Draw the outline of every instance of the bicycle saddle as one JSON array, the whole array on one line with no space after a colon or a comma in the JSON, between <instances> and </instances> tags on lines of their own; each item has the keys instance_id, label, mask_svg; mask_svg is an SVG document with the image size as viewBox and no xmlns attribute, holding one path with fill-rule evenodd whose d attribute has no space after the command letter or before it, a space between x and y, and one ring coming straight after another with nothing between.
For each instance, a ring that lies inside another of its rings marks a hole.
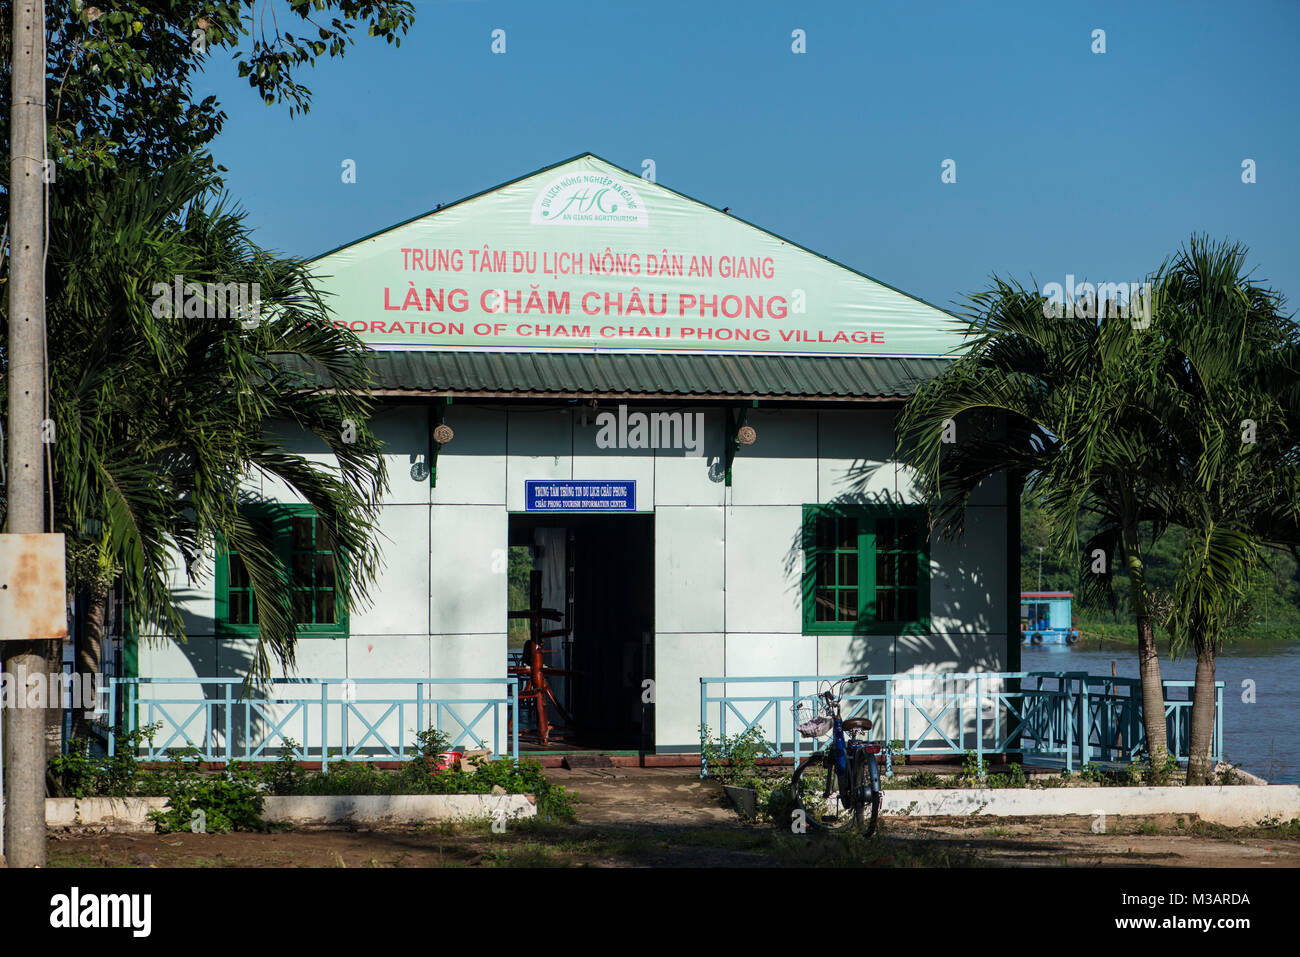
<instances>
[{"instance_id":1,"label":"bicycle saddle","mask_svg":"<svg viewBox=\"0 0 1300 957\"><path fill-rule=\"evenodd\" d=\"M844 732L863 731L872 729L872 723L870 719L860 717L845 719L842 723Z\"/></svg>"}]
</instances>

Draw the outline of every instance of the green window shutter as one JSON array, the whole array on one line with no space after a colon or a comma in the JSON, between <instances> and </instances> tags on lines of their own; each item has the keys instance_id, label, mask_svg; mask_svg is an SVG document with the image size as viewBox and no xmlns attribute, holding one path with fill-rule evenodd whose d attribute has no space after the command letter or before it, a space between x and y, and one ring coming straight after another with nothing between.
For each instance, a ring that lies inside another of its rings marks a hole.
<instances>
[{"instance_id":1,"label":"green window shutter","mask_svg":"<svg viewBox=\"0 0 1300 957\"><path fill-rule=\"evenodd\" d=\"M349 617L340 606L340 590L346 577L334 565L332 554L320 549L319 519L311 505L270 504L250 506L246 513L250 519L267 523L273 538L273 549L289 581L294 615L299 636L346 637L349 632ZM217 547L215 583L216 589L215 611L218 636L256 638L258 632L256 609L251 583L239 557L223 540Z\"/></svg>"},{"instance_id":2,"label":"green window shutter","mask_svg":"<svg viewBox=\"0 0 1300 957\"><path fill-rule=\"evenodd\" d=\"M805 634L925 634L930 630L929 589L929 555L924 508L917 506L885 505L805 505L803 513L803 622Z\"/></svg>"}]
</instances>

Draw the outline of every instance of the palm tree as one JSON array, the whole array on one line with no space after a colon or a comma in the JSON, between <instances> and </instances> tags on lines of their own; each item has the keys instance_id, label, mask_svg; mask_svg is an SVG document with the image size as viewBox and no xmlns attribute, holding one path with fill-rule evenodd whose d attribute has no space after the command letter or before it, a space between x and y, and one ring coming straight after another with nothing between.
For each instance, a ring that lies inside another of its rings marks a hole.
<instances>
[{"instance_id":1,"label":"palm tree","mask_svg":"<svg viewBox=\"0 0 1300 957\"><path fill-rule=\"evenodd\" d=\"M351 334L335 327L303 261L274 255L253 243L242 212L217 195L210 168L197 156L160 172L120 169L105 175L93 169L60 176L51 209L47 294L51 418L54 422L52 505L56 526L69 541L70 585L84 590L88 628L79 659L97 667L108 584L119 575L125 606L144 636L185 634L171 574L178 565L195 582L201 562L222 539L240 554L251 581L260 629L250 676L269 678L273 656L286 671L294 667L296 630L287 571L276 556L269 531L241 508L241 482L252 475L280 481L317 511L322 549L331 551L340 579L337 591L342 607L365 600L379 569L375 524L386 475L380 447L369 428L367 349ZM261 311L235 314L209 301L208 308L187 310L165 304L178 276L209 294L208 284L258 284ZM338 464L326 466L285 450L273 430L285 425L317 435ZM318 371L319 379L285 371L286 356Z\"/></svg>"},{"instance_id":2,"label":"palm tree","mask_svg":"<svg viewBox=\"0 0 1300 957\"><path fill-rule=\"evenodd\" d=\"M1292 320L1282 315L1283 297L1251 280L1245 268L1246 248L1195 237L1159 275L1162 307L1152 330L1151 360L1169 385L1160 416L1180 452L1168 481L1172 519L1186 530L1168 623L1175 653L1192 646L1197 660L1189 740L1188 784L1208 784L1212 770L1216 656L1224 640L1249 620L1248 585L1271 547L1300 548L1300 333Z\"/></svg>"},{"instance_id":3,"label":"palm tree","mask_svg":"<svg viewBox=\"0 0 1300 957\"><path fill-rule=\"evenodd\" d=\"M1127 575L1131 610L1137 623L1146 748L1153 770L1163 769L1168 759L1164 700L1144 558L1145 548L1167 526L1166 492L1156 480L1172 452L1150 410L1159 404L1160 380L1142 365L1141 331L1114 309L1066 309L1063 316L1039 292L994 277L991 288L972 297L966 315L967 350L944 375L920 385L906 404L898 425L898 455L915 470L918 487L931 505L933 529L946 536L960 534L971 493L980 482L1003 470L1024 480L1024 493L1041 499L1054 546L1078 557L1086 597L1104 596L1113 602L1112 582L1117 562ZM1087 542L1079 542L1079 514L1092 513L1098 521L1095 532Z\"/></svg>"}]
</instances>

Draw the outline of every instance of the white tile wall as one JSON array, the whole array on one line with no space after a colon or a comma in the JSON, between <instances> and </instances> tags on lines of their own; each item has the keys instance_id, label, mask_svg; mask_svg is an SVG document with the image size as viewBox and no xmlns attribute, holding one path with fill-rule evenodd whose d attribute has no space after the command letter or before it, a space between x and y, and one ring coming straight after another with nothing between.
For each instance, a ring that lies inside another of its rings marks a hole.
<instances>
[{"instance_id":1,"label":"white tile wall","mask_svg":"<svg viewBox=\"0 0 1300 957\"><path fill-rule=\"evenodd\" d=\"M524 482L528 480L573 478L573 427L571 410L540 407L535 410L511 410L508 415L507 436L506 500L509 511L524 510Z\"/></svg>"},{"instance_id":2,"label":"white tile wall","mask_svg":"<svg viewBox=\"0 0 1300 957\"><path fill-rule=\"evenodd\" d=\"M676 450L658 450L655 455L655 502L656 506L677 505L707 506L724 504L725 472L724 413L717 409L688 408L681 411L691 414L702 414L704 424L702 456L687 456Z\"/></svg>"},{"instance_id":3,"label":"white tile wall","mask_svg":"<svg viewBox=\"0 0 1300 957\"><path fill-rule=\"evenodd\" d=\"M724 629L725 573L724 531L725 516L723 507L664 507L657 509L655 517L655 627L660 634L674 632L707 633L720 632Z\"/></svg>"},{"instance_id":4,"label":"white tile wall","mask_svg":"<svg viewBox=\"0 0 1300 957\"><path fill-rule=\"evenodd\" d=\"M453 404L445 408L445 424L454 430L454 438L438 452L436 485L431 492L433 503L453 505L469 504L502 506L506 500L506 435L508 414L504 409Z\"/></svg>"},{"instance_id":5,"label":"white tile wall","mask_svg":"<svg viewBox=\"0 0 1300 957\"><path fill-rule=\"evenodd\" d=\"M1005 668L1005 532L1001 476L978 489L964 541L933 544L932 636L803 636L800 588L802 505L815 502L915 499L909 476L892 462L894 410L749 410L748 421L758 432L757 444L738 449L730 490L723 485L724 414L717 406L705 410L705 457L687 457L674 450L606 450L595 447L595 415L581 426L581 409L451 405L445 418L457 436L439 455L437 488L410 479L411 458L427 450L425 411L418 407L388 409L373 425L384 441L392 486L380 524L388 563L371 607L354 612L349 640L302 639L298 674L336 677L398 674L496 677L504 674L508 512L523 510L525 479L619 478L636 480L640 509L655 507L657 745L687 747L697 742L699 678L703 673L742 675L995 669ZM141 674L241 674L247 660L236 642L212 640L211 577L184 600L191 643L141 650ZM322 454L317 440L308 436L289 445L313 457ZM483 687L449 686L446 697L482 697ZM248 488L282 497L274 482L249 481ZM480 721L474 733L490 738L490 722Z\"/></svg>"},{"instance_id":6,"label":"white tile wall","mask_svg":"<svg viewBox=\"0 0 1300 957\"><path fill-rule=\"evenodd\" d=\"M432 634L483 634L505 629L507 594L505 552L507 544L507 513L498 506L440 506L431 510L430 599L430 630Z\"/></svg>"},{"instance_id":7,"label":"white tile wall","mask_svg":"<svg viewBox=\"0 0 1300 957\"><path fill-rule=\"evenodd\" d=\"M573 415L572 436L573 445L572 476L575 480L630 480L636 482L636 511L653 511L655 499L655 475L656 455L654 449L602 448L596 444L600 430L597 426L597 414L607 412L617 415L617 407L602 406L596 411L575 411ZM635 411L650 413L652 409L636 409Z\"/></svg>"},{"instance_id":8,"label":"white tile wall","mask_svg":"<svg viewBox=\"0 0 1300 957\"><path fill-rule=\"evenodd\" d=\"M656 684L655 739L657 746L695 749L698 745L700 717L700 678L720 676L725 673L725 640L723 634L679 634L657 633L655 639L655 680ZM715 708L708 721L715 729L718 725Z\"/></svg>"},{"instance_id":9,"label":"white tile wall","mask_svg":"<svg viewBox=\"0 0 1300 957\"><path fill-rule=\"evenodd\" d=\"M757 431L757 441L752 445L739 447L734 464L730 503L736 505L789 505L815 502L817 494L817 413L794 410L766 411L758 409L749 411L746 422Z\"/></svg>"},{"instance_id":10,"label":"white tile wall","mask_svg":"<svg viewBox=\"0 0 1300 957\"><path fill-rule=\"evenodd\" d=\"M730 633L802 633L801 577L802 573L801 535L802 505L773 507L735 506L726 508L726 630Z\"/></svg>"},{"instance_id":11,"label":"white tile wall","mask_svg":"<svg viewBox=\"0 0 1300 957\"><path fill-rule=\"evenodd\" d=\"M370 604L353 610L350 619L351 634L428 634L430 607L428 593L431 556L429 510L428 505L392 505L382 510L379 523L384 569L372 586ZM449 512L457 507L447 506Z\"/></svg>"}]
</instances>

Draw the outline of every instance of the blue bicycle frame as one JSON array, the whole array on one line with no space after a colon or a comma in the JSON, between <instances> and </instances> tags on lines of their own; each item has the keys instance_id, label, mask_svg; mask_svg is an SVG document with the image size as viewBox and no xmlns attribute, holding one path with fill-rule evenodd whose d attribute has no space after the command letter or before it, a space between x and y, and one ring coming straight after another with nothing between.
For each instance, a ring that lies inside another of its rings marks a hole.
<instances>
[{"instance_id":1,"label":"blue bicycle frame","mask_svg":"<svg viewBox=\"0 0 1300 957\"><path fill-rule=\"evenodd\" d=\"M847 797L851 796L852 784L848 769L848 760L847 743L843 730L842 719L837 709L834 719L833 742L833 751L836 770L842 796Z\"/></svg>"}]
</instances>

